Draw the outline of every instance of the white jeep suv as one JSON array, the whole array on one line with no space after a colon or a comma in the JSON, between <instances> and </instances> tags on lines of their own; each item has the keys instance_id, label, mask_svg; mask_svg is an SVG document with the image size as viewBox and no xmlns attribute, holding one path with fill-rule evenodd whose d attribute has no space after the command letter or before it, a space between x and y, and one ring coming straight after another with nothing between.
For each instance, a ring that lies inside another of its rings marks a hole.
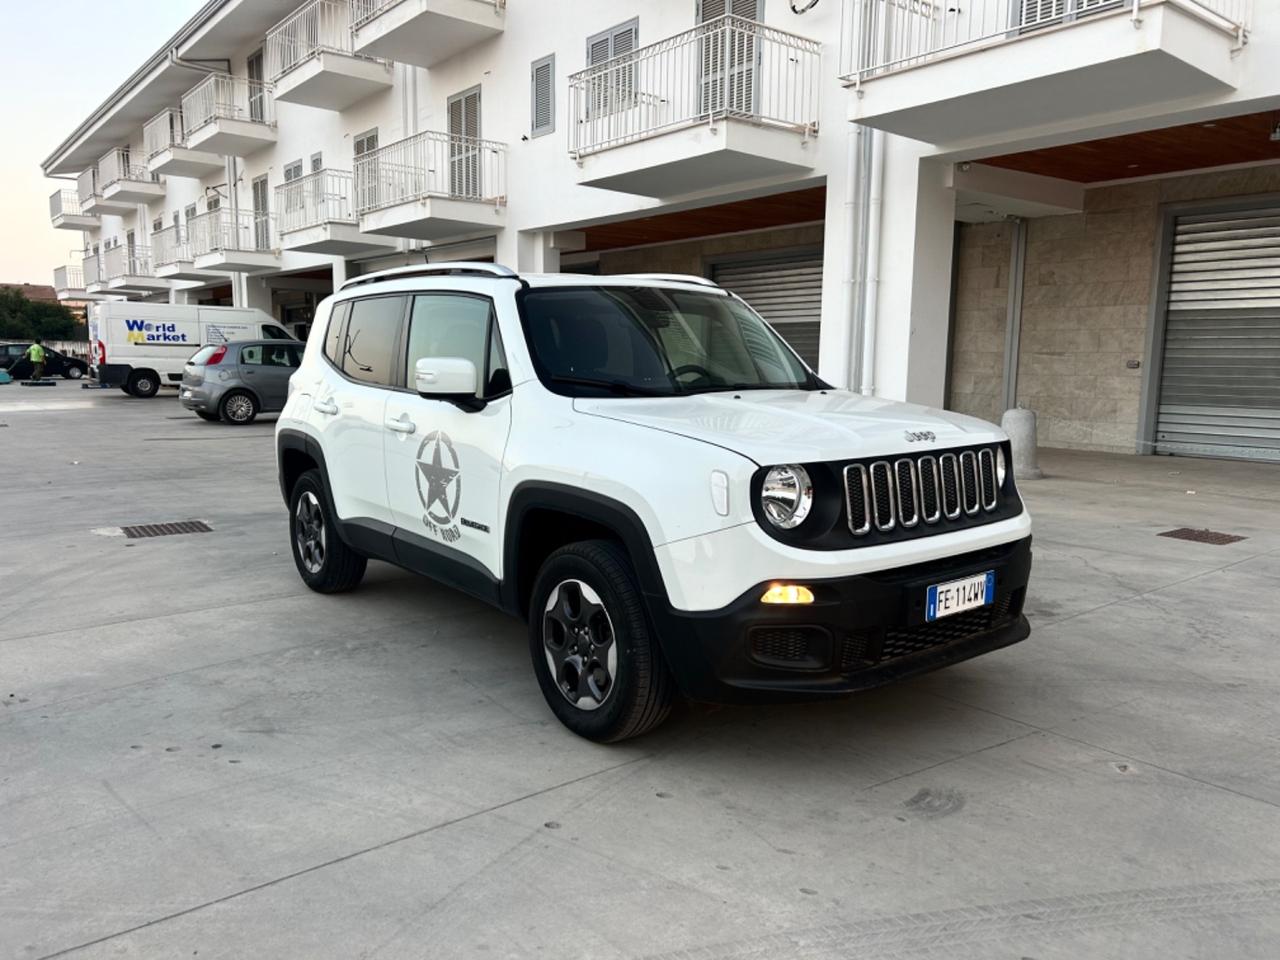
<instances>
[{"instance_id":1,"label":"white jeep suv","mask_svg":"<svg viewBox=\"0 0 1280 960\"><path fill-rule=\"evenodd\" d=\"M325 594L354 588L372 557L430 576L527 620L533 667L551 711L572 731L594 740L615 741L643 733L663 720L677 694L712 701L831 696L937 668L1024 639L1030 630L1022 611L1031 562L1030 520L1014 486L1007 438L992 424L943 411L851 394L825 385L745 302L700 277L520 275L498 265L456 263L404 268L357 278L322 303L277 430L279 477L289 509L293 558L306 585Z\"/></svg>"}]
</instances>

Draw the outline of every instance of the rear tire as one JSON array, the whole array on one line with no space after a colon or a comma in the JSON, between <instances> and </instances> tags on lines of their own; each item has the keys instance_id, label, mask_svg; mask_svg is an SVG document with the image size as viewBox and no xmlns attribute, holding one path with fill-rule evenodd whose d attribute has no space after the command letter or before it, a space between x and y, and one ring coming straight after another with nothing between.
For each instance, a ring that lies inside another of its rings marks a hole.
<instances>
[{"instance_id":1,"label":"rear tire","mask_svg":"<svg viewBox=\"0 0 1280 960\"><path fill-rule=\"evenodd\" d=\"M139 370L130 373L125 385L126 392L135 397L143 399L153 398L158 392L160 385L159 377L155 372L147 370Z\"/></svg>"},{"instance_id":2,"label":"rear tire","mask_svg":"<svg viewBox=\"0 0 1280 960\"><path fill-rule=\"evenodd\" d=\"M85 375L85 371L78 366L70 365L64 369L63 378L70 380L79 380Z\"/></svg>"},{"instance_id":3,"label":"rear tire","mask_svg":"<svg viewBox=\"0 0 1280 960\"><path fill-rule=\"evenodd\" d=\"M289 497L290 519L290 542L296 567L305 584L314 591L324 594L337 593L352 590L362 581L367 565L366 558L357 554L343 542L337 532L319 471L314 469L304 472L294 485Z\"/></svg>"},{"instance_id":4,"label":"rear tire","mask_svg":"<svg viewBox=\"0 0 1280 960\"><path fill-rule=\"evenodd\" d=\"M647 619L644 601L630 560L621 546L610 541L594 540L567 545L551 555L540 570L532 592L529 621L529 641L534 670L547 703L560 721L575 734L599 742L615 742L641 735L664 721L675 699L675 685Z\"/></svg>"},{"instance_id":5,"label":"rear tire","mask_svg":"<svg viewBox=\"0 0 1280 960\"><path fill-rule=\"evenodd\" d=\"M255 398L249 393L242 391L234 391L225 395L218 406L222 419L228 423L235 425L248 425L254 421L259 411L259 406Z\"/></svg>"}]
</instances>

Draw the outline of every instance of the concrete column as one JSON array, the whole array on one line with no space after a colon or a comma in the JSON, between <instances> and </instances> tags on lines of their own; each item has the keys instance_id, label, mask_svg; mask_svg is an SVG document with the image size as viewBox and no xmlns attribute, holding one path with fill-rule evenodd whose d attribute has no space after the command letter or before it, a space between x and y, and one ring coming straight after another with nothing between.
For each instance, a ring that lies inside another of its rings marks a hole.
<instances>
[{"instance_id":1,"label":"concrete column","mask_svg":"<svg viewBox=\"0 0 1280 960\"><path fill-rule=\"evenodd\" d=\"M519 272L542 273L555 273L560 271L560 247L555 244L555 234L549 231L531 231L519 232L511 230L505 230L497 236L496 251L496 261Z\"/></svg>"},{"instance_id":2,"label":"concrete column","mask_svg":"<svg viewBox=\"0 0 1280 960\"><path fill-rule=\"evenodd\" d=\"M272 292L264 279L243 274L241 278L244 290L244 302L236 304L237 306L260 309L270 315L275 316L272 300Z\"/></svg>"},{"instance_id":3,"label":"concrete column","mask_svg":"<svg viewBox=\"0 0 1280 960\"><path fill-rule=\"evenodd\" d=\"M899 138L889 138L885 163L884 208L881 242L875 389L876 395L942 407L944 401L955 213L955 191L949 184L947 164L920 157L919 144Z\"/></svg>"},{"instance_id":4,"label":"concrete column","mask_svg":"<svg viewBox=\"0 0 1280 960\"><path fill-rule=\"evenodd\" d=\"M194 304L196 301L190 291L171 288L169 292L169 303L172 305L183 305Z\"/></svg>"},{"instance_id":5,"label":"concrete column","mask_svg":"<svg viewBox=\"0 0 1280 960\"><path fill-rule=\"evenodd\" d=\"M857 266L854 262L856 239L853 234L856 228L849 205L855 185L850 178L855 171L852 163L841 165L833 164L827 178L823 250L823 270L821 304L821 328L818 369L819 376L838 387L847 388L854 384L856 372L852 365L856 352L854 321L854 298L860 293L854 281ZM856 130L851 123L845 148L857 151Z\"/></svg>"},{"instance_id":6,"label":"concrete column","mask_svg":"<svg viewBox=\"0 0 1280 960\"><path fill-rule=\"evenodd\" d=\"M349 278L347 264L344 258L338 257L333 260L332 269L332 283L335 294Z\"/></svg>"}]
</instances>

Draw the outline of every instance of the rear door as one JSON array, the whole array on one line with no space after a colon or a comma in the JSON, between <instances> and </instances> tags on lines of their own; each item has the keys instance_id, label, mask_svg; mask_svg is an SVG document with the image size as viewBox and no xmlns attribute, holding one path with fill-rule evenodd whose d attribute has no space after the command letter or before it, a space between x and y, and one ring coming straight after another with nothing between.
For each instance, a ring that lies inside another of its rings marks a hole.
<instances>
[{"instance_id":1,"label":"rear door","mask_svg":"<svg viewBox=\"0 0 1280 960\"><path fill-rule=\"evenodd\" d=\"M298 357L288 344L254 344L240 347L239 369L242 380L253 389L259 400L263 411L277 411L282 409L287 398L288 380L298 365Z\"/></svg>"}]
</instances>

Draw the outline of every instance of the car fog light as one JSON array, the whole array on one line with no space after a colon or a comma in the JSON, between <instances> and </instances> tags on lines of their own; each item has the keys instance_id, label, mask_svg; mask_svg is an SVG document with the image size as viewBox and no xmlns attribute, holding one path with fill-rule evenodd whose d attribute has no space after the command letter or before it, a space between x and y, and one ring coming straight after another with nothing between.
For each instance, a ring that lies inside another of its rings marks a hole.
<instances>
[{"instance_id":1,"label":"car fog light","mask_svg":"<svg viewBox=\"0 0 1280 960\"><path fill-rule=\"evenodd\" d=\"M783 465L771 467L765 476L761 491L761 507L768 520L775 526L782 529L792 529L800 525L810 513L814 497L813 486L809 475L803 467L798 465Z\"/></svg>"},{"instance_id":2,"label":"car fog light","mask_svg":"<svg viewBox=\"0 0 1280 960\"><path fill-rule=\"evenodd\" d=\"M813 592L806 586L791 584L772 584L761 598L761 602L767 604L797 605L810 604L815 600Z\"/></svg>"},{"instance_id":3,"label":"car fog light","mask_svg":"<svg viewBox=\"0 0 1280 960\"><path fill-rule=\"evenodd\" d=\"M1002 447L997 447L995 464L996 468L997 488L1003 488L1007 473L1007 468L1005 454Z\"/></svg>"}]
</instances>

